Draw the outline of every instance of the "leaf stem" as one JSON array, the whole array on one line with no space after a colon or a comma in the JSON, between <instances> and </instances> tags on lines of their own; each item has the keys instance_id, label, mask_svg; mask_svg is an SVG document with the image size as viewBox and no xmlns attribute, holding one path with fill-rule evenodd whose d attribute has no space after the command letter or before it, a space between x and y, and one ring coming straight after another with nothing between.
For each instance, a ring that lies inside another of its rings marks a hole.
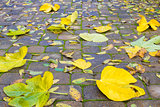
<instances>
[{"instance_id":1,"label":"leaf stem","mask_svg":"<svg viewBox=\"0 0 160 107\"><path fill-rule=\"evenodd\" d=\"M86 81L97 81L97 79L86 79Z\"/></svg>"},{"instance_id":2,"label":"leaf stem","mask_svg":"<svg viewBox=\"0 0 160 107\"><path fill-rule=\"evenodd\" d=\"M26 59L28 61L38 62L38 60Z\"/></svg>"},{"instance_id":3,"label":"leaf stem","mask_svg":"<svg viewBox=\"0 0 160 107\"><path fill-rule=\"evenodd\" d=\"M68 95L68 93L64 93L56 92L52 92L50 93L57 94L64 95Z\"/></svg>"},{"instance_id":4,"label":"leaf stem","mask_svg":"<svg viewBox=\"0 0 160 107\"><path fill-rule=\"evenodd\" d=\"M75 34L70 31L66 29L65 30L73 35Z\"/></svg>"}]
</instances>

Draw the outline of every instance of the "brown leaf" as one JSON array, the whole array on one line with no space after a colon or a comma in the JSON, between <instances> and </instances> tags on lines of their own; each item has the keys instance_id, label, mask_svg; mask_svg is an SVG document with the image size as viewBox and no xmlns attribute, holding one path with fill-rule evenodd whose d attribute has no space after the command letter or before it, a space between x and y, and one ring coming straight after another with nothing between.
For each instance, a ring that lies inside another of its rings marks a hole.
<instances>
[{"instance_id":1,"label":"brown leaf","mask_svg":"<svg viewBox=\"0 0 160 107\"><path fill-rule=\"evenodd\" d=\"M144 56L146 52L147 54L147 50L145 48L141 48L141 49L138 53L138 54L142 59Z\"/></svg>"},{"instance_id":2,"label":"brown leaf","mask_svg":"<svg viewBox=\"0 0 160 107\"><path fill-rule=\"evenodd\" d=\"M82 101L82 98L80 92L72 86L70 86L69 95L71 95L71 97L77 101Z\"/></svg>"}]
</instances>

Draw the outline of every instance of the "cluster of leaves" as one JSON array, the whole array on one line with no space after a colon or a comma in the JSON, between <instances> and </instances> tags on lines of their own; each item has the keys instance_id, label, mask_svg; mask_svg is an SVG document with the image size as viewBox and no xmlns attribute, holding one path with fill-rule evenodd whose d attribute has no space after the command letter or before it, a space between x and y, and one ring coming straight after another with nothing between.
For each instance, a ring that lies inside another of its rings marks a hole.
<instances>
[{"instance_id":1,"label":"cluster of leaves","mask_svg":"<svg viewBox=\"0 0 160 107\"><path fill-rule=\"evenodd\" d=\"M159 27L160 26L160 23L154 19L151 19L148 23L146 19L143 15L139 15L142 18L137 22L139 24L139 26L137 26L137 30L138 32L142 32L149 28L149 24L153 30L157 30L157 27ZM158 26L156 27L156 26Z\"/></svg>"},{"instance_id":2,"label":"cluster of leaves","mask_svg":"<svg viewBox=\"0 0 160 107\"><path fill-rule=\"evenodd\" d=\"M130 45L133 45L131 46L124 46L120 47L125 49L125 50L128 54L129 58L132 58L136 56L139 56L143 58L145 53L147 53L147 50L151 56L159 56L160 46L160 45L156 45L160 43L160 36L157 36L147 41L143 41L145 40L145 36L144 36L139 39L135 41L130 43Z\"/></svg>"},{"instance_id":3,"label":"cluster of leaves","mask_svg":"<svg viewBox=\"0 0 160 107\"><path fill-rule=\"evenodd\" d=\"M54 6L48 3L43 4L40 8L39 11L43 11L47 13L53 10L56 11L58 11L60 8L61 7L57 4L54 5Z\"/></svg>"},{"instance_id":4,"label":"cluster of leaves","mask_svg":"<svg viewBox=\"0 0 160 107\"><path fill-rule=\"evenodd\" d=\"M62 32L64 30L68 31L68 30L73 23L75 22L78 17L78 12L76 11L71 14L73 15L69 15L65 18L61 18L61 20L60 24L54 24L47 28L49 30L53 32L54 33L58 34Z\"/></svg>"},{"instance_id":5,"label":"cluster of leaves","mask_svg":"<svg viewBox=\"0 0 160 107\"><path fill-rule=\"evenodd\" d=\"M55 92L58 88L59 87L55 87L51 88L51 87L53 84L53 74L51 72L47 71L46 71L43 76L42 78L41 75L36 76L30 79L26 80L26 84L22 83L17 83L4 87L4 89L3 89L6 95L10 97L12 99L10 99L8 104L12 106L21 107L31 107L35 105L37 107L42 107L47 104L48 98L49 100L50 93L57 93Z\"/></svg>"}]
</instances>

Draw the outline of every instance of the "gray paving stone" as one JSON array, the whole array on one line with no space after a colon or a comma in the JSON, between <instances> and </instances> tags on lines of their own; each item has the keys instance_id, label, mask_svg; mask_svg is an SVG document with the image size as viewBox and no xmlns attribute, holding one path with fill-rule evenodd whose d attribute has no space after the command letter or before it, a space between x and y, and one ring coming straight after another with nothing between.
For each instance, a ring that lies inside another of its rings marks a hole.
<instances>
[{"instance_id":1,"label":"gray paving stone","mask_svg":"<svg viewBox=\"0 0 160 107\"><path fill-rule=\"evenodd\" d=\"M62 103L67 104L73 107L83 107L83 106L82 102L70 101L60 101L62 102L58 102L55 104Z\"/></svg>"},{"instance_id":2,"label":"gray paving stone","mask_svg":"<svg viewBox=\"0 0 160 107\"><path fill-rule=\"evenodd\" d=\"M44 47L42 46L30 46L28 49L28 53L43 53L44 51Z\"/></svg>"},{"instance_id":3,"label":"gray paving stone","mask_svg":"<svg viewBox=\"0 0 160 107\"><path fill-rule=\"evenodd\" d=\"M17 73L4 73L0 78L0 84L7 85L11 84L16 80L21 79L20 75Z\"/></svg>"},{"instance_id":4,"label":"gray paving stone","mask_svg":"<svg viewBox=\"0 0 160 107\"><path fill-rule=\"evenodd\" d=\"M150 95L151 95L152 98L160 98L160 85L151 85L147 87L148 90Z\"/></svg>"},{"instance_id":5,"label":"gray paving stone","mask_svg":"<svg viewBox=\"0 0 160 107\"><path fill-rule=\"evenodd\" d=\"M125 107L125 104L123 102L119 102L107 101L89 101L84 103L84 107Z\"/></svg>"},{"instance_id":6,"label":"gray paving stone","mask_svg":"<svg viewBox=\"0 0 160 107\"><path fill-rule=\"evenodd\" d=\"M127 103L127 107L129 107L133 104L134 104L138 107L150 107L148 106L155 107L159 107L160 105L160 104L159 100L138 100L136 101L131 101Z\"/></svg>"},{"instance_id":7,"label":"gray paving stone","mask_svg":"<svg viewBox=\"0 0 160 107\"><path fill-rule=\"evenodd\" d=\"M108 98L99 90L97 86L91 85L87 86L85 86L83 90L84 94L84 99L90 100L88 99L101 99L108 100Z\"/></svg>"},{"instance_id":8,"label":"gray paving stone","mask_svg":"<svg viewBox=\"0 0 160 107\"><path fill-rule=\"evenodd\" d=\"M9 107L7 103L8 102L2 101L0 101L0 103L1 107Z\"/></svg>"},{"instance_id":9,"label":"gray paving stone","mask_svg":"<svg viewBox=\"0 0 160 107\"><path fill-rule=\"evenodd\" d=\"M0 50L0 56L3 56L5 54L5 50Z\"/></svg>"},{"instance_id":10,"label":"gray paving stone","mask_svg":"<svg viewBox=\"0 0 160 107\"><path fill-rule=\"evenodd\" d=\"M99 49L100 51L99 47L83 47L83 52L86 53L96 53L100 52Z\"/></svg>"},{"instance_id":11,"label":"gray paving stone","mask_svg":"<svg viewBox=\"0 0 160 107\"><path fill-rule=\"evenodd\" d=\"M45 62L33 62L29 65L28 70L39 71L44 71L42 72L48 71L48 67L43 66L44 63L45 65Z\"/></svg>"},{"instance_id":12,"label":"gray paving stone","mask_svg":"<svg viewBox=\"0 0 160 107\"><path fill-rule=\"evenodd\" d=\"M65 44L65 49L81 49L81 44L80 43L76 44L70 44L69 41L66 41Z\"/></svg>"}]
</instances>

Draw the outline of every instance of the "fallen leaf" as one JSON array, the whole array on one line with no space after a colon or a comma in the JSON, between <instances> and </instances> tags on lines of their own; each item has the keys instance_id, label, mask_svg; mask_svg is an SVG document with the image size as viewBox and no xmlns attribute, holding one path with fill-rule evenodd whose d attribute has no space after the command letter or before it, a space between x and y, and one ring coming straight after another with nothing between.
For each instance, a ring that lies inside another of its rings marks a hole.
<instances>
[{"instance_id":1,"label":"fallen leaf","mask_svg":"<svg viewBox=\"0 0 160 107\"><path fill-rule=\"evenodd\" d=\"M112 44L108 45L107 47L103 47L102 49L108 51L106 50L110 50L115 46Z\"/></svg>"},{"instance_id":2,"label":"fallen leaf","mask_svg":"<svg viewBox=\"0 0 160 107\"><path fill-rule=\"evenodd\" d=\"M49 58L49 56L45 56L40 60L44 61L42 60L48 60Z\"/></svg>"},{"instance_id":3,"label":"fallen leaf","mask_svg":"<svg viewBox=\"0 0 160 107\"><path fill-rule=\"evenodd\" d=\"M57 102L56 107L73 107L67 104L62 103L58 103Z\"/></svg>"},{"instance_id":4,"label":"fallen leaf","mask_svg":"<svg viewBox=\"0 0 160 107\"><path fill-rule=\"evenodd\" d=\"M127 71L123 69L114 67L112 66L108 66L104 68L101 74L101 80L97 80L96 83L98 87L101 91L104 94L110 99L114 101L124 101L128 100L132 98L141 96L145 94L145 91L141 88L137 86L131 85L129 84L131 83L135 83L137 80Z\"/></svg>"},{"instance_id":5,"label":"fallen leaf","mask_svg":"<svg viewBox=\"0 0 160 107\"><path fill-rule=\"evenodd\" d=\"M0 61L1 59L0 64L0 72L6 72L11 69L14 68L23 66L26 62L26 59L22 59L26 56L28 50L29 49L25 46L21 47L19 50L19 52L15 53L7 53L5 57L1 56L0 57Z\"/></svg>"},{"instance_id":6,"label":"fallen leaf","mask_svg":"<svg viewBox=\"0 0 160 107\"><path fill-rule=\"evenodd\" d=\"M50 98L44 106L49 106L53 104L55 102L56 98L51 98L51 100Z\"/></svg>"},{"instance_id":7,"label":"fallen leaf","mask_svg":"<svg viewBox=\"0 0 160 107\"><path fill-rule=\"evenodd\" d=\"M22 107L26 106L27 107L31 107L35 105L38 107L39 105L39 107L43 107L47 102L49 98L50 93L49 95L48 89L50 89L53 83L53 74L50 72L46 71L43 76L42 78L41 75L39 75L27 80L26 81L27 84L22 83L18 83L14 84L4 87L4 91L7 96L12 97L12 101L11 99L8 104L11 106Z\"/></svg>"},{"instance_id":8,"label":"fallen leaf","mask_svg":"<svg viewBox=\"0 0 160 107\"><path fill-rule=\"evenodd\" d=\"M35 75L39 75L43 73L43 71L35 71L29 70L29 74L34 76Z\"/></svg>"},{"instance_id":9,"label":"fallen leaf","mask_svg":"<svg viewBox=\"0 0 160 107\"><path fill-rule=\"evenodd\" d=\"M82 101L82 98L80 92L72 86L70 86L69 93L70 96L77 101Z\"/></svg>"},{"instance_id":10,"label":"fallen leaf","mask_svg":"<svg viewBox=\"0 0 160 107\"><path fill-rule=\"evenodd\" d=\"M156 51L160 49L160 45L155 45L159 43L160 43L160 36L157 36L147 41L144 41L145 37L145 36L144 36L139 39L133 42L131 42L131 45L134 46L138 46L142 48L145 48L148 52L152 52Z\"/></svg>"},{"instance_id":11,"label":"fallen leaf","mask_svg":"<svg viewBox=\"0 0 160 107\"><path fill-rule=\"evenodd\" d=\"M144 73L145 72L145 68L141 65L136 63L130 63L126 66L130 71L130 72L132 75L138 72L140 73Z\"/></svg>"},{"instance_id":12,"label":"fallen leaf","mask_svg":"<svg viewBox=\"0 0 160 107\"><path fill-rule=\"evenodd\" d=\"M160 78L160 74L156 73L156 75L159 79Z\"/></svg>"},{"instance_id":13,"label":"fallen leaf","mask_svg":"<svg viewBox=\"0 0 160 107\"><path fill-rule=\"evenodd\" d=\"M81 69L83 69L83 70L88 68L91 67L92 64L89 62L87 62L83 59L78 59L73 62L72 63L73 65Z\"/></svg>"},{"instance_id":14,"label":"fallen leaf","mask_svg":"<svg viewBox=\"0 0 160 107\"><path fill-rule=\"evenodd\" d=\"M56 34L58 34L62 32L62 31L66 29L65 28L64 24L52 24L51 26L47 28L47 29Z\"/></svg>"},{"instance_id":15,"label":"fallen leaf","mask_svg":"<svg viewBox=\"0 0 160 107\"><path fill-rule=\"evenodd\" d=\"M65 74L66 72L71 73L72 73L72 71L77 67L73 66L68 66L70 67L65 66L64 70Z\"/></svg>"},{"instance_id":16,"label":"fallen leaf","mask_svg":"<svg viewBox=\"0 0 160 107\"><path fill-rule=\"evenodd\" d=\"M55 4L53 8L54 11L58 11L60 9L60 5L56 4Z\"/></svg>"},{"instance_id":17,"label":"fallen leaf","mask_svg":"<svg viewBox=\"0 0 160 107\"><path fill-rule=\"evenodd\" d=\"M26 29L22 30L19 28L17 29L19 30L9 29L9 32L5 34L8 36L13 36L22 35L27 33L31 30L30 29Z\"/></svg>"},{"instance_id":18,"label":"fallen leaf","mask_svg":"<svg viewBox=\"0 0 160 107\"><path fill-rule=\"evenodd\" d=\"M85 73L93 74L93 71L91 70L83 70L84 74Z\"/></svg>"},{"instance_id":19,"label":"fallen leaf","mask_svg":"<svg viewBox=\"0 0 160 107\"><path fill-rule=\"evenodd\" d=\"M134 47L126 47L124 48L127 53L129 57L130 58L132 58L138 55L136 54L142 49L140 47L136 46Z\"/></svg>"},{"instance_id":20,"label":"fallen leaf","mask_svg":"<svg viewBox=\"0 0 160 107\"><path fill-rule=\"evenodd\" d=\"M105 32L112 29L113 28L109 25L113 25L111 24L107 24L107 26L101 26L92 28L97 30L96 31L96 32L101 33Z\"/></svg>"},{"instance_id":21,"label":"fallen leaf","mask_svg":"<svg viewBox=\"0 0 160 107\"><path fill-rule=\"evenodd\" d=\"M74 51L68 52L66 52L60 51L61 54L68 58L72 58L74 53L76 53Z\"/></svg>"},{"instance_id":22,"label":"fallen leaf","mask_svg":"<svg viewBox=\"0 0 160 107\"><path fill-rule=\"evenodd\" d=\"M44 3L40 8L39 11L49 12L52 11L53 7L54 6L48 3Z\"/></svg>"},{"instance_id":23,"label":"fallen leaf","mask_svg":"<svg viewBox=\"0 0 160 107\"><path fill-rule=\"evenodd\" d=\"M102 51L102 52L95 53L99 55L106 54L106 51Z\"/></svg>"},{"instance_id":24,"label":"fallen leaf","mask_svg":"<svg viewBox=\"0 0 160 107\"><path fill-rule=\"evenodd\" d=\"M160 50L153 52L149 52L149 55L154 56L158 56L156 57L160 56Z\"/></svg>"},{"instance_id":25,"label":"fallen leaf","mask_svg":"<svg viewBox=\"0 0 160 107\"><path fill-rule=\"evenodd\" d=\"M138 32L142 32L149 28L149 24L153 30L157 30L157 27L159 27L160 26L160 23L154 19L152 19L149 21L148 24L146 18L143 15L139 15L142 18L137 22L139 24L139 26L137 26L137 30ZM156 27L156 26L158 26Z\"/></svg>"},{"instance_id":26,"label":"fallen leaf","mask_svg":"<svg viewBox=\"0 0 160 107\"><path fill-rule=\"evenodd\" d=\"M82 38L87 41L98 42L104 42L108 40L109 39L105 36L101 34L95 33L90 34L88 33L81 33L78 35Z\"/></svg>"},{"instance_id":27,"label":"fallen leaf","mask_svg":"<svg viewBox=\"0 0 160 107\"><path fill-rule=\"evenodd\" d=\"M73 80L72 83L77 84L79 84L85 82L87 80L84 78L80 78Z\"/></svg>"}]
</instances>

